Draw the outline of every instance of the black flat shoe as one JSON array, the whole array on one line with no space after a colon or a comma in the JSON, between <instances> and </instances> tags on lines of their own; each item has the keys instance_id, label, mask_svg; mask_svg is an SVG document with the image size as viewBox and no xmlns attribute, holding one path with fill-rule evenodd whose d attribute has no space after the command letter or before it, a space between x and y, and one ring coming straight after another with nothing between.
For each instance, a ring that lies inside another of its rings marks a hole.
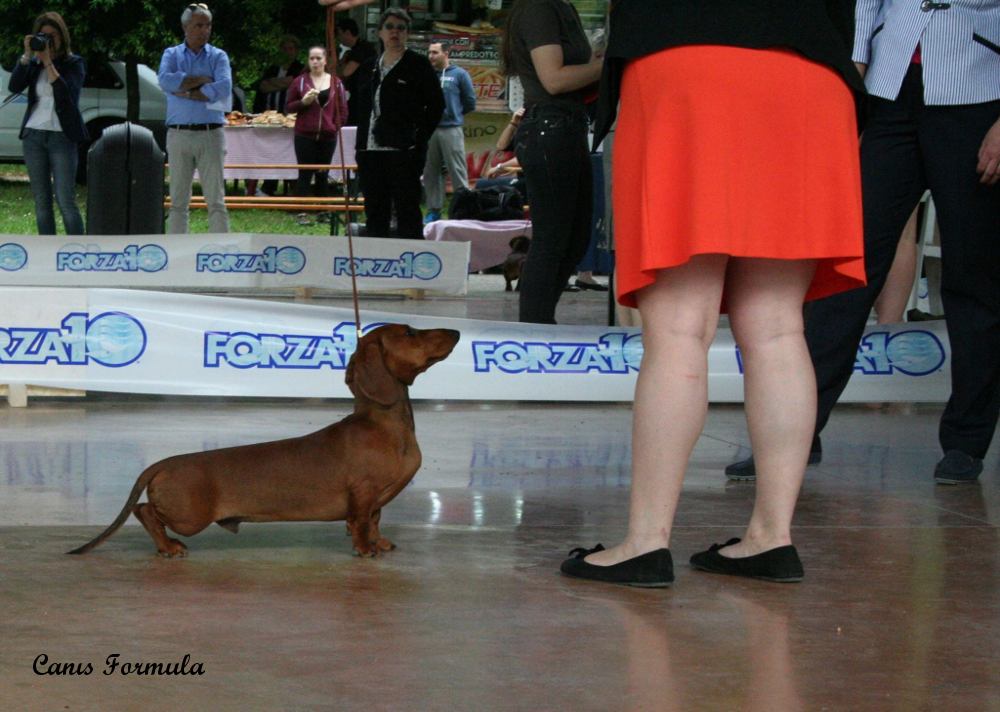
<instances>
[{"instance_id":1,"label":"black flat shoe","mask_svg":"<svg viewBox=\"0 0 1000 712\"><path fill-rule=\"evenodd\" d=\"M583 560L589 554L605 550L601 543L592 549L576 548L569 552L570 558L563 562L560 569L563 574L579 578L637 587L660 588L669 586L674 580L672 558L669 549L661 548L610 566L597 566Z\"/></svg>"},{"instance_id":2,"label":"black flat shoe","mask_svg":"<svg viewBox=\"0 0 1000 712\"><path fill-rule=\"evenodd\" d=\"M693 555L690 560L691 567L708 572L740 576L775 582L787 583L800 582L804 576L804 571L796 550L792 544L769 550L753 556L741 558L728 558L718 553L719 549L741 542L740 538L732 538L724 544L713 544L708 551L698 553Z\"/></svg>"}]
</instances>

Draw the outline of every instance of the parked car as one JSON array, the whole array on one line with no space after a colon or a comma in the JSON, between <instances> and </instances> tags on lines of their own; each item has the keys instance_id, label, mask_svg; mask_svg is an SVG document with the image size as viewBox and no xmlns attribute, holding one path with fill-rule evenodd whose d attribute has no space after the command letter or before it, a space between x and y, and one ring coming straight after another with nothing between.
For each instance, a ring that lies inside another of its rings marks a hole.
<instances>
[{"instance_id":1,"label":"parked car","mask_svg":"<svg viewBox=\"0 0 1000 712\"><path fill-rule=\"evenodd\" d=\"M88 60L86 77L80 100L80 109L92 141L96 140L106 127L126 120L127 106L124 61ZM166 99L158 84L156 71L140 63L138 70L140 101L140 123L153 131L161 148L165 148L165 130ZM18 136L27 102L26 92L0 108L0 163L23 162L22 144ZM14 68L12 64L0 67L0 100L7 98L10 72ZM87 144L80 147L81 155L79 178L83 180L86 170L86 153L89 148Z\"/></svg>"}]
</instances>

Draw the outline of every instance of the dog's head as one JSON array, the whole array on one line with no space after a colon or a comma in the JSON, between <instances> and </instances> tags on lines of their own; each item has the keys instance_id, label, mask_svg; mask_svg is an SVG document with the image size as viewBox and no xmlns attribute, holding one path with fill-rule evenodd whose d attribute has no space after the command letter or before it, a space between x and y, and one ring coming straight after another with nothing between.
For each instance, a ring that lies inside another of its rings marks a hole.
<instances>
[{"instance_id":1,"label":"dog's head","mask_svg":"<svg viewBox=\"0 0 1000 712\"><path fill-rule=\"evenodd\" d=\"M404 324L389 324L378 327L362 337L348 364L345 381L355 397L368 399L384 406L391 406L399 400L418 375L449 355L461 337L458 331L446 329L416 330Z\"/></svg>"},{"instance_id":2,"label":"dog's head","mask_svg":"<svg viewBox=\"0 0 1000 712\"><path fill-rule=\"evenodd\" d=\"M528 251L530 244L530 240L528 237L521 235L513 238L509 241L509 245L513 253L525 253Z\"/></svg>"}]
</instances>

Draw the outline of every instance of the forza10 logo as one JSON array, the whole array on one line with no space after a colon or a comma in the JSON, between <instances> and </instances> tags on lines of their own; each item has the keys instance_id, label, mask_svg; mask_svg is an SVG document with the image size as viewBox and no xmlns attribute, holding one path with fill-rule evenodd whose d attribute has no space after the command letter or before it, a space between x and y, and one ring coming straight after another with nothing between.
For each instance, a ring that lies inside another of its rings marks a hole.
<instances>
[{"instance_id":1,"label":"forza10 logo","mask_svg":"<svg viewBox=\"0 0 1000 712\"><path fill-rule=\"evenodd\" d=\"M115 368L131 364L145 352L147 341L145 329L136 318L121 312L105 312L91 319L87 313L74 312L67 315L56 328L15 326L0 327L0 364L25 364L42 365L50 362L70 366L86 365L92 362L103 366Z\"/></svg>"}]
</instances>

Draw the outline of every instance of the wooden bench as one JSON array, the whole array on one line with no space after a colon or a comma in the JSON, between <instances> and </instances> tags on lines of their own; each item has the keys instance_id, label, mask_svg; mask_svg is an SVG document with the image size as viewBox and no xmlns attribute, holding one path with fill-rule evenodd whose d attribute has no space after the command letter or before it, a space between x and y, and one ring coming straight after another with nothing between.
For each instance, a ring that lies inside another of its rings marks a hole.
<instances>
[{"instance_id":1,"label":"wooden bench","mask_svg":"<svg viewBox=\"0 0 1000 712\"><path fill-rule=\"evenodd\" d=\"M364 212L364 199L360 197L345 200L343 196L317 197L269 196L265 195L249 196L226 195L225 200L226 210L239 209L270 209L297 212L326 212L334 214L334 218L331 222L331 234L336 234L339 230L340 215L346 220L350 214ZM316 170L339 171L344 179L350 179L346 172L355 172L358 166L354 164L225 164L222 168L236 170L265 169ZM189 204L189 209L207 209L204 195L193 195ZM168 195L164 201L164 209L169 210L172 204Z\"/></svg>"},{"instance_id":2,"label":"wooden bench","mask_svg":"<svg viewBox=\"0 0 1000 712\"><path fill-rule=\"evenodd\" d=\"M242 209L261 208L293 211L297 212L320 211L351 213L362 212L364 208L364 199L359 197L347 199L341 196L317 197L269 196L242 196L226 195L225 200L226 209ZM188 206L193 209L206 209L206 203L204 195L193 195ZM168 195L164 202L164 207L168 209L173 205Z\"/></svg>"}]
</instances>

